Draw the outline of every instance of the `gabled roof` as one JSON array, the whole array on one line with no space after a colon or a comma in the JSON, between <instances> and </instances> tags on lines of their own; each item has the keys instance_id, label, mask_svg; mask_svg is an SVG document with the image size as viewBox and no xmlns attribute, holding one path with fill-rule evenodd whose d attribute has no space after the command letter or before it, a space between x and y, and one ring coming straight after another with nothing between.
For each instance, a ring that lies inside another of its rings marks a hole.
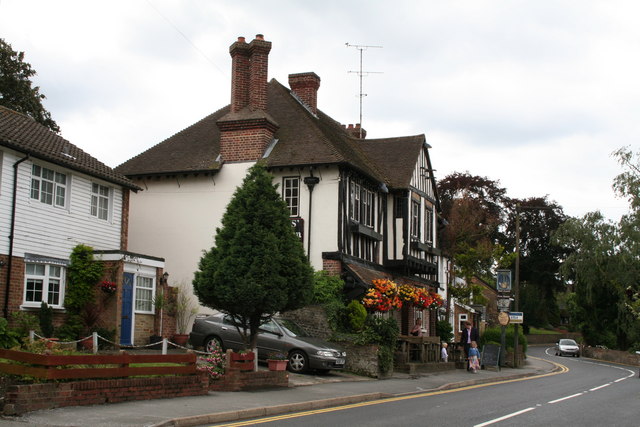
<instances>
[{"instance_id":1,"label":"gabled roof","mask_svg":"<svg viewBox=\"0 0 640 427\"><path fill-rule=\"evenodd\" d=\"M412 136L378 139L364 140L360 141L361 147L368 157L378 164L384 171L391 189L405 189L409 187L413 173L422 149L425 143L425 135Z\"/></svg>"},{"instance_id":2,"label":"gabled roof","mask_svg":"<svg viewBox=\"0 0 640 427\"><path fill-rule=\"evenodd\" d=\"M370 140L363 140L350 136L342 125L321 111L314 115L283 85L273 78L267 85L267 113L279 127L274 137L278 141L266 159L267 167L287 167L335 164L349 166L379 182L408 188L412 172L415 165L424 136ZM217 172L223 165L219 162L220 146L220 133L216 122L229 113L231 107L227 106L116 167L117 171L130 177L191 172Z\"/></svg>"},{"instance_id":3,"label":"gabled roof","mask_svg":"<svg viewBox=\"0 0 640 427\"><path fill-rule=\"evenodd\" d=\"M118 173L46 127L36 122L32 118L2 106L0 106L0 146L4 146L19 152L27 154L32 157L47 161L69 169L84 173L136 191L141 189L127 178Z\"/></svg>"}]
</instances>

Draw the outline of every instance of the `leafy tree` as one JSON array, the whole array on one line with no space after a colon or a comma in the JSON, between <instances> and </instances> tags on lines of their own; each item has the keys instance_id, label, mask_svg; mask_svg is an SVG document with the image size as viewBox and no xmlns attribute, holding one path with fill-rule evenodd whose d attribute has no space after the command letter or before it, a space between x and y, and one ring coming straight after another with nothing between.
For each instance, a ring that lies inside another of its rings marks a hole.
<instances>
[{"instance_id":1,"label":"leafy tree","mask_svg":"<svg viewBox=\"0 0 640 427\"><path fill-rule=\"evenodd\" d=\"M467 173L455 173L446 177L437 184L444 217L448 223L441 233L441 243L443 251L453 262L453 273L464 279L464 284L459 285L452 280L448 287L451 296L465 303L470 303L474 289L471 283L474 275L488 282L493 282L493 269L508 262L509 258L500 242L504 240L503 230L509 200L504 189L497 182L484 177L473 176Z\"/></svg>"},{"instance_id":2,"label":"leafy tree","mask_svg":"<svg viewBox=\"0 0 640 427\"><path fill-rule=\"evenodd\" d=\"M12 49L12 46L3 39L0 39L0 105L30 116L37 122L56 132L60 131L59 127L52 118L50 113L43 107L42 102L45 98L38 86L32 87L31 77L36 76L36 71L32 69L29 63L24 62L24 52L17 52Z\"/></svg>"},{"instance_id":3,"label":"leafy tree","mask_svg":"<svg viewBox=\"0 0 640 427\"><path fill-rule=\"evenodd\" d=\"M221 228L216 229L215 246L203 254L193 282L194 292L202 305L219 310L233 317L243 340L245 348L255 348L259 326L278 312L300 308L309 302L313 294L313 271L305 255L301 242L295 234L285 205L272 182L273 178L262 165L256 164L250 169L241 186L237 189L224 214Z\"/></svg>"},{"instance_id":4,"label":"leafy tree","mask_svg":"<svg viewBox=\"0 0 640 427\"><path fill-rule=\"evenodd\" d=\"M551 237L553 233L567 218L562 209L557 203L549 201L546 197L534 197L522 200L514 200L514 204L519 207L520 223L520 308L525 314L525 318L528 326L546 327L550 325L558 325L560 321L559 309L556 300L556 293L565 291L565 285L559 275L560 262L564 258L566 249L560 245L553 244ZM507 246L515 252L515 221L516 209L511 209L509 213L509 221L507 225ZM515 269L514 262L510 268Z\"/></svg>"}]
</instances>

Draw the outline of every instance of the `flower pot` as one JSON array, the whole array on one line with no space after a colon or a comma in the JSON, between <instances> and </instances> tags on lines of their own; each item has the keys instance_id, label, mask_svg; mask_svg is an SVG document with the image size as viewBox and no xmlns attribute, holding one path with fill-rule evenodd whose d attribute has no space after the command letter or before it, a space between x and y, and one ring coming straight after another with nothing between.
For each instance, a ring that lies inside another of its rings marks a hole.
<instances>
[{"instance_id":1,"label":"flower pot","mask_svg":"<svg viewBox=\"0 0 640 427\"><path fill-rule=\"evenodd\" d=\"M172 339L174 343L181 346L185 346L187 344L189 337L189 335L187 334L175 334Z\"/></svg>"},{"instance_id":2,"label":"flower pot","mask_svg":"<svg viewBox=\"0 0 640 427\"><path fill-rule=\"evenodd\" d=\"M241 353L235 352L231 352L230 363L230 367L239 369L245 371L252 371L254 368L254 363L255 355L253 352Z\"/></svg>"},{"instance_id":3,"label":"flower pot","mask_svg":"<svg viewBox=\"0 0 640 427\"><path fill-rule=\"evenodd\" d=\"M269 359L267 360L268 364L268 369L271 371L282 371L286 370L288 362L288 360L281 360Z\"/></svg>"}]
</instances>

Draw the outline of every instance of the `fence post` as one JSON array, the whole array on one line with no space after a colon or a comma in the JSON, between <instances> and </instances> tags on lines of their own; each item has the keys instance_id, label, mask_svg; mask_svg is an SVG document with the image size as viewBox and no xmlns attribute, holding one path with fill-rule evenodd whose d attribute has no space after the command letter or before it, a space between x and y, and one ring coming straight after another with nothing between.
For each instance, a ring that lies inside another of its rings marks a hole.
<instances>
[{"instance_id":1,"label":"fence post","mask_svg":"<svg viewBox=\"0 0 640 427\"><path fill-rule=\"evenodd\" d=\"M30 330L29 333L29 339L30 343L33 343L34 341L35 336L35 332L34 330Z\"/></svg>"},{"instance_id":2,"label":"fence post","mask_svg":"<svg viewBox=\"0 0 640 427\"><path fill-rule=\"evenodd\" d=\"M94 331L92 334L93 344L93 354L97 354L98 352L98 333Z\"/></svg>"},{"instance_id":3,"label":"fence post","mask_svg":"<svg viewBox=\"0 0 640 427\"><path fill-rule=\"evenodd\" d=\"M163 338L162 345L162 355L166 355L167 353L167 346L168 348L167 338Z\"/></svg>"}]
</instances>

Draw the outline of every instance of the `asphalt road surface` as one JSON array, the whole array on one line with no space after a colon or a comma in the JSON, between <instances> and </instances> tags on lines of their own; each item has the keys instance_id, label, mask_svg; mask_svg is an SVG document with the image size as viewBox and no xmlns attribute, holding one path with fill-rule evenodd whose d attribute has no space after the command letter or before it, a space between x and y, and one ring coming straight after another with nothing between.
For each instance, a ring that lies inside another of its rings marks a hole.
<instances>
[{"instance_id":1,"label":"asphalt road surface","mask_svg":"<svg viewBox=\"0 0 640 427\"><path fill-rule=\"evenodd\" d=\"M581 358L555 356L552 348L534 347L527 352L530 356L543 358L562 365L562 369L556 373L534 378L507 381L490 385L478 385L454 390L425 393L295 414L289 414L229 424L235 426L247 425L324 427L331 426L487 426L572 426L589 427L640 426L640 381L637 368L612 364Z\"/></svg>"}]
</instances>

